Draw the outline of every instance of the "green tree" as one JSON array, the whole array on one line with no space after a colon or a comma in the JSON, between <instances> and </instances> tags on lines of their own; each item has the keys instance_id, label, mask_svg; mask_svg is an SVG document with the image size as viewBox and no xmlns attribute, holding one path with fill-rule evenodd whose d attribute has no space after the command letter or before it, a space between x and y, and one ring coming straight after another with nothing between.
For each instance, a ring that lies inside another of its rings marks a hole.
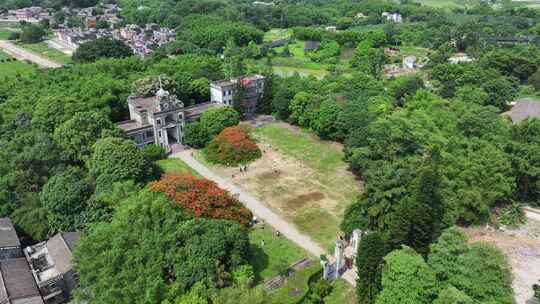
<instances>
[{"instance_id":1,"label":"green tree","mask_svg":"<svg viewBox=\"0 0 540 304\"><path fill-rule=\"evenodd\" d=\"M430 246L430 253L428 257L428 263L434 271L437 278L444 286L449 285L449 280L456 272L459 268L460 263L459 258L462 255L468 250L467 239L463 232L458 227L452 227L443 231L438 240Z\"/></svg>"},{"instance_id":2,"label":"green tree","mask_svg":"<svg viewBox=\"0 0 540 304\"><path fill-rule=\"evenodd\" d=\"M47 210L50 215L50 223L52 231L62 231L73 230L76 226L78 220L78 216L86 209L86 202L90 195L90 190L86 179L80 169L71 167L64 171L53 176L45 185L40 195L40 200L42 204Z\"/></svg>"},{"instance_id":3,"label":"green tree","mask_svg":"<svg viewBox=\"0 0 540 304\"><path fill-rule=\"evenodd\" d=\"M231 273L240 266L246 264L246 257L249 244L247 233L244 227L230 221L198 219L193 219L183 208L173 208L170 202L163 195L143 191L128 198L120 203L110 223L99 223L93 226L79 240L74 255L75 268L80 277L80 292L76 295L76 299L100 303L159 303L167 299L174 303L198 282L221 288L231 284Z\"/></svg>"},{"instance_id":4,"label":"green tree","mask_svg":"<svg viewBox=\"0 0 540 304\"><path fill-rule=\"evenodd\" d=\"M419 253L426 254L431 243L439 237L441 229L445 207L440 192L441 175L438 168L439 156L438 150L434 150L428 158L427 163L421 168L415 184L414 191L411 197L401 201L393 215L389 228L390 241L397 245L404 244L413 248Z\"/></svg>"},{"instance_id":5,"label":"green tree","mask_svg":"<svg viewBox=\"0 0 540 304\"><path fill-rule=\"evenodd\" d=\"M237 125L240 120L240 116L238 112L232 107L227 106L223 107L206 110L201 116L200 121L201 125L205 128L209 139L212 139L224 129L227 127Z\"/></svg>"},{"instance_id":6,"label":"green tree","mask_svg":"<svg viewBox=\"0 0 540 304\"><path fill-rule=\"evenodd\" d=\"M387 57L385 54L383 49L373 47L373 43L369 40L365 40L357 46L351 59L350 63L353 68L357 68L368 74L376 76L380 73L384 65L387 61Z\"/></svg>"},{"instance_id":7,"label":"green tree","mask_svg":"<svg viewBox=\"0 0 540 304\"><path fill-rule=\"evenodd\" d=\"M384 261L384 258L388 253L390 249L382 234L378 232L372 232L362 237L358 247L358 254L356 258L356 264L358 276L357 282L356 291L358 297L359 303L370 304L375 303L376 298L382 288L381 284L381 280Z\"/></svg>"},{"instance_id":8,"label":"green tree","mask_svg":"<svg viewBox=\"0 0 540 304\"><path fill-rule=\"evenodd\" d=\"M71 58L76 62L93 62L101 58L121 58L128 57L133 55L132 49L122 41L108 38L98 38L98 39L81 44L77 49Z\"/></svg>"},{"instance_id":9,"label":"green tree","mask_svg":"<svg viewBox=\"0 0 540 304\"><path fill-rule=\"evenodd\" d=\"M507 261L503 253L492 245L483 243L470 244L469 250L459 257L459 269L455 275L450 278L451 284L468 295L473 299L481 303L494 303L509 304L514 303L512 286L511 272Z\"/></svg>"},{"instance_id":10,"label":"green tree","mask_svg":"<svg viewBox=\"0 0 540 304\"><path fill-rule=\"evenodd\" d=\"M184 130L184 144L194 148L199 149L204 148L209 141L209 138L207 130L201 122L192 122L194 123L187 124Z\"/></svg>"},{"instance_id":11,"label":"green tree","mask_svg":"<svg viewBox=\"0 0 540 304\"><path fill-rule=\"evenodd\" d=\"M394 251L389 254L384 258L385 262L382 277L382 290L377 297L375 304L425 304L432 303L436 296L436 292L437 284L435 275L420 255L413 250L405 245L402 249Z\"/></svg>"},{"instance_id":12,"label":"green tree","mask_svg":"<svg viewBox=\"0 0 540 304\"><path fill-rule=\"evenodd\" d=\"M337 123L341 114L343 113L343 107L334 100L330 99L325 99L320 105L318 111L311 122L311 126L314 131L322 138L327 139L342 140L344 136L341 129Z\"/></svg>"},{"instance_id":13,"label":"green tree","mask_svg":"<svg viewBox=\"0 0 540 304\"><path fill-rule=\"evenodd\" d=\"M150 174L151 165L144 156L143 152L135 145L133 141L125 139L110 137L99 139L94 145L92 157L87 163L91 175L96 179L97 187L100 190L108 188L116 181L129 180L133 180L137 182L143 182Z\"/></svg>"},{"instance_id":14,"label":"green tree","mask_svg":"<svg viewBox=\"0 0 540 304\"><path fill-rule=\"evenodd\" d=\"M440 292L437 298L433 303L434 304L471 304L475 303L472 299L463 292L459 290L452 286L449 286L449 287L445 289Z\"/></svg>"},{"instance_id":15,"label":"green tree","mask_svg":"<svg viewBox=\"0 0 540 304\"><path fill-rule=\"evenodd\" d=\"M68 120L57 127L54 132L53 138L62 150L62 152L68 160L75 161L85 161L91 154L92 150L92 146L101 136L103 130L110 130L114 127L110 120L103 114L96 112L78 112Z\"/></svg>"},{"instance_id":16,"label":"green tree","mask_svg":"<svg viewBox=\"0 0 540 304\"><path fill-rule=\"evenodd\" d=\"M41 42L46 34L44 30L41 26L34 24L25 24L27 25L23 26L20 38L23 43L36 43Z\"/></svg>"},{"instance_id":17,"label":"green tree","mask_svg":"<svg viewBox=\"0 0 540 304\"><path fill-rule=\"evenodd\" d=\"M412 76L402 76L397 78L392 82L391 82L389 86L389 90L396 100L399 106L404 106L404 99L415 94L417 90L424 88L424 84L422 78L416 74Z\"/></svg>"},{"instance_id":18,"label":"green tree","mask_svg":"<svg viewBox=\"0 0 540 304\"><path fill-rule=\"evenodd\" d=\"M297 93L291 101L289 105L289 109L290 113L289 120L291 123L306 127L310 126L311 121L315 115L316 108L318 106L314 95L303 91Z\"/></svg>"}]
</instances>

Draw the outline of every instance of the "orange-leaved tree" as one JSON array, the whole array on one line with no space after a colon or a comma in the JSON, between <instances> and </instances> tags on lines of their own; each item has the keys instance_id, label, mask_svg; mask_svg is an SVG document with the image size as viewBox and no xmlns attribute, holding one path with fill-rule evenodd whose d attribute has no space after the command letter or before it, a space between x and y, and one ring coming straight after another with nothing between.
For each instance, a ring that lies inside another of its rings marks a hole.
<instances>
[{"instance_id":1,"label":"orange-leaved tree","mask_svg":"<svg viewBox=\"0 0 540 304\"><path fill-rule=\"evenodd\" d=\"M250 135L251 129L245 125L238 125L226 128L210 142L206 149L206 153L207 159L211 162L218 163L231 166L246 163L261 157L261 152L257 145Z\"/></svg>"},{"instance_id":2,"label":"orange-leaved tree","mask_svg":"<svg viewBox=\"0 0 540 304\"><path fill-rule=\"evenodd\" d=\"M150 182L150 190L156 192L162 192L172 200L173 200L175 205L188 209L193 211L196 217L232 220L247 226L252 218L251 212L246 208L235 198L230 195L227 191L220 188L213 182L204 178L196 177L187 173L185 174L164 174L159 181Z\"/></svg>"}]
</instances>

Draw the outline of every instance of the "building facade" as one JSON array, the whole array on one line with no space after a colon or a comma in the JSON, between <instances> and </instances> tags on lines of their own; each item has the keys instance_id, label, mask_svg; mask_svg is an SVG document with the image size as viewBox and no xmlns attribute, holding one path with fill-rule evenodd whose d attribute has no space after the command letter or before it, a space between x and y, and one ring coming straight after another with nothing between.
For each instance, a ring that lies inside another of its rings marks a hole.
<instances>
[{"instance_id":1,"label":"building facade","mask_svg":"<svg viewBox=\"0 0 540 304\"><path fill-rule=\"evenodd\" d=\"M210 86L211 102L215 104L228 105L232 106L234 97L237 93L240 85L244 89L242 101L242 104L245 114L251 114L255 113L256 107L258 102L263 95L265 78L264 76L255 74L256 75L251 75L232 79L212 82Z\"/></svg>"},{"instance_id":2,"label":"building facade","mask_svg":"<svg viewBox=\"0 0 540 304\"><path fill-rule=\"evenodd\" d=\"M185 125L184 108L183 103L174 96L171 96L167 91L160 89L155 96L147 97L138 97L132 96L128 97L129 112L131 120L119 123L118 126L126 132L129 138L135 141L139 147L150 144L155 144L167 149L174 144L181 144L183 140L183 134Z\"/></svg>"},{"instance_id":3,"label":"building facade","mask_svg":"<svg viewBox=\"0 0 540 304\"><path fill-rule=\"evenodd\" d=\"M32 271L33 278L36 282L45 304L57 304L66 303L71 299L73 291L78 285L78 277L73 269L71 261L74 248L79 236L77 232L67 232L65 233L60 233L48 240L29 247L25 248L24 253Z\"/></svg>"}]
</instances>

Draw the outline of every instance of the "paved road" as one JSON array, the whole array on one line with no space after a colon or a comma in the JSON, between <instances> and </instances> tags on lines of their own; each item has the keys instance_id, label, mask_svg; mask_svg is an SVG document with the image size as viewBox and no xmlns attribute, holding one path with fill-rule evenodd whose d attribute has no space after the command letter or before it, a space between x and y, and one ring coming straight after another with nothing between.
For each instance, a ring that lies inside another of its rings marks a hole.
<instances>
[{"instance_id":1,"label":"paved road","mask_svg":"<svg viewBox=\"0 0 540 304\"><path fill-rule=\"evenodd\" d=\"M62 65L41 56L33 52L20 47L10 42L6 41L0 41L0 49L12 56L18 59L23 60L27 60L37 64L38 65L47 68L58 68L62 67Z\"/></svg>"}]
</instances>

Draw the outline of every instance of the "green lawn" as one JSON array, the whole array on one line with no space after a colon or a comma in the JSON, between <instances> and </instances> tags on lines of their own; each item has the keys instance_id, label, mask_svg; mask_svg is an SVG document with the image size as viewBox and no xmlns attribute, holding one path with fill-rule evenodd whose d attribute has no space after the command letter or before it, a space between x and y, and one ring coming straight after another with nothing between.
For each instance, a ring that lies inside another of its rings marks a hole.
<instances>
[{"instance_id":1,"label":"green lawn","mask_svg":"<svg viewBox=\"0 0 540 304\"><path fill-rule=\"evenodd\" d=\"M292 29L284 29L274 28L276 29L272 29L267 32L265 32L263 40L266 42L269 42L281 39L289 38L292 34Z\"/></svg>"},{"instance_id":2,"label":"green lawn","mask_svg":"<svg viewBox=\"0 0 540 304\"><path fill-rule=\"evenodd\" d=\"M304 165L313 170L314 174L307 180L299 181L298 187L303 187L308 195L314 191L323 193L327 203L322 205L310 203L303 199L303 205L289 212L288 216L300 230L308 235L329 250L333 248L335 238L340 232L339 225L344 210L357 196L360 192L359 182L355 180L354 176L347 171L348 165L343 161L344 155L341 147L332 142L319 140L312 132L302 129L292 130L281 125L272 124L255 130L255 136L260 140L270 143L273 149L283 154L299 160L299 164ZM294 191L294 189L282 188L276 189L276 197L286 196L288 191ZM284 186L279 183L274 183L275 187Z\"/></svg>"},{"instance_id":3,"label":"green lawn","mask_svg":"<svg viewBox=\"0 0 540 304\"><path fill-rule=\"evenodd\" d=\"M0 79L7 77L12 77L18 75L22 75L29 74L35 71L36 67L23 61L12 61L8 62L0 62ZM8 57L4 53L0 52L0 59Z\"/></svg>"},{"instance_id":4,"label":"green lawn","mask_svg":"<svg viewBox=\"0 0 540 304\"><path fill-rule=\"evenodd\" d=\"M282 287L271 292L270 295L271 303L276 304L295 304L309 291L308 281L311 276L321 270L321 266L317 263L316 263L306 268L301 270L300 270L289 277L286 282Z\"/></svg>"},{"instance_id":5,"label":"green lawn","mask_svg":"<svg viewBox=\"0 0 540 304\"><path fill-rule=\"evenodd\" d=\"M326 175L332 173L346 165L343 159L344 155L342 151L335 146L329 141L326 142L318 140L312 132L299 128L296 133L287 128L282 127L278 125L268 125L262 128L257 128L255 131L256 136L261 136L270 141L273 147L283 153L301 160L311 167L315 169L322 175Z\"/></svg>"},{"instance_id":6,"label":"green lawn","mask_svg":"<svg viewBox=\"0 0 540 304\"><path fill-rule=\"evenodd\" d=\"M324 298L324 304L357 304L355 289L348 283L342 279L338 279L332 283L333 288L331 292L328 296Z\"/></svg>"},{"instance_id":7,"label":"green lawn","mask_svg":"<svg viewBox=\"0 0 540 304\"><path fill-rule=\"evenodd\" d=\"M159 160L155 163L166 173L190 173L194 175L199 176L199 175L196 171L192 169L184 162L180 159L176 158L167 158L165 159Z\"/></svg>"},{"instance_id":8,"label":"green lawn","mask_svg":"<svg viewBox=\"0 0 540 304\"><path fill-rule=\"evenodd\" d=\"M256 277L256 282L261 282L275 276L285 268L308 255L304 250L288 239L282 236L276 236L270 226L267 225L263 230L258 225L250 231L250 237L251 249L249 257L249 263L253 266ZM261 244L264 240L264 246Z\"/></svg>"},{"instance_id":9,"label":"green lawn","mask_svg":"<svg viewBox=\"0 0 540 304\"><path fill-rule=\"evenodd\" d=\"M49 47L46 42L40 42L33 44L26 44L18 43L19 46L32 51L41 55L51 60L61 64L66 64L71 62L71 57L65 54L58 50Z\"/></svg>"},{"instance_id":10,"label":"green lawn","mask_svg":"<svg viewBox=\"0 0 540 304\"><path fill-rule=\"evenodd\" d=\"M461 8L470 7L476 5L481 1L477 0L413 0L413 2L421 3L423 5L447 9Z\"/></svg>"}]
</instances>

